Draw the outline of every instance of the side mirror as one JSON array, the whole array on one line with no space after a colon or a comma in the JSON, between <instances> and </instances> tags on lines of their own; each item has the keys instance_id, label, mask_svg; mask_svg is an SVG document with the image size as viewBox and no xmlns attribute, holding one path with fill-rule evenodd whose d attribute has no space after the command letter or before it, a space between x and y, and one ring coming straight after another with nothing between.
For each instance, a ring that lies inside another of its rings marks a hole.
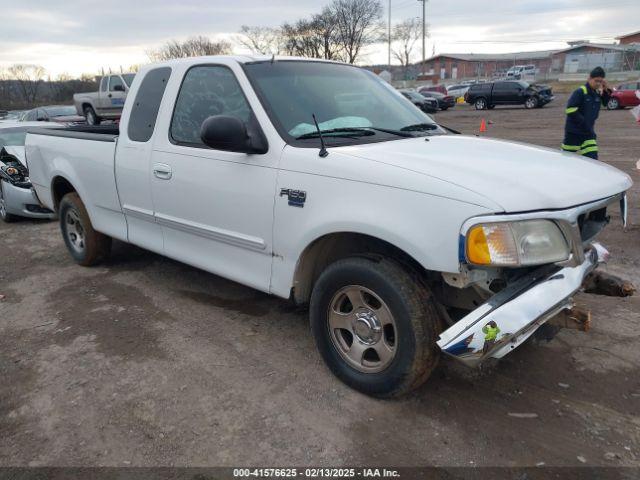
<instances>
[{"instance_id":1,"label":"side mirror","mask_svg":"<svg viewBox=\"0 0 640 480\"><path fill-rule=\"evenodd\" d=\"M234 152L252 154L261 154L266 153L267 149L263 146L261 141L254 142L247 129L247 125L242 121L236 117L223 115L209 116L201 125L200 137L204 144L213 149Z\"/></svg>"},{"instance_id":2,"label":"side mirror","mask_svg":"<svg viewBox=\"0 0 640 480\"><path fill-rule=\"evenodd\" d=\"M115 84L113 88L113 91L120 92L125 92L125 90L124 86L120 84Z\"/></svg>"}]
</instances>

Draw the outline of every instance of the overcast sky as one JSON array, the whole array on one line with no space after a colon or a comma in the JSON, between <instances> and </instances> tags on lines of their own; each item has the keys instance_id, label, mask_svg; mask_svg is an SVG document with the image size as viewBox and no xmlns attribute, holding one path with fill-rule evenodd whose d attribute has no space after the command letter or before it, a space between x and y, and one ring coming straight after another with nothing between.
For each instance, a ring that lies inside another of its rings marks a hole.
<instances>
[{"instance_id":1,"label":"overcast sky","mask_svg":"<svg viewBox=\"0 0 640 480\"><path fill-rule=\"evenodd\" d=\"M64 72L74 75L99 72L101 68L114 69L148 61L145 52L172 38L182 39L194 35L230 37L244 24L274 26L306 16L317 11L329 1L307 0L171 0L21 0L0 0L0 66L15 63L34 63L42 65L54 76ZM431 29L431 37L427 41L427 57L435 49L436 53L502 52L562 48L567 40L586 39L601 42L610 42L618 35L640 30L640 0L429 0L427 4L427 20ZM421 16L421 3L417 0L391 0L392 21ZM370 48L366 63L386 63L386 46ZM416 59L422 57L419 44L416 49ZM389 0L382 0L386 10Z\"/></svg>"}]
</instances>

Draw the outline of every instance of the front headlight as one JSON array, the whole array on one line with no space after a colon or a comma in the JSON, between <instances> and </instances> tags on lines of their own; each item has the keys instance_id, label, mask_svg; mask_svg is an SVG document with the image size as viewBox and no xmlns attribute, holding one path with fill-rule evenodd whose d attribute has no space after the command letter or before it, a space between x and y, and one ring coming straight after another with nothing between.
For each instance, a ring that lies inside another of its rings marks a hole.
<instances>
[{"instance_id":1,"label":"front headlight","mask_svg":"<svg viewBox=\"0 0 640 480\"><path fill-rule=\"evenodd\" d=\"M570 248L564 236L559 228L554 222L547 220L526 220L526 221L491 223L486 223L473 226L466 234L466 257L469 262L478 265L509 266L527 266L551 263L567 260L570 254Z\"/></svg>"}]
</instances>

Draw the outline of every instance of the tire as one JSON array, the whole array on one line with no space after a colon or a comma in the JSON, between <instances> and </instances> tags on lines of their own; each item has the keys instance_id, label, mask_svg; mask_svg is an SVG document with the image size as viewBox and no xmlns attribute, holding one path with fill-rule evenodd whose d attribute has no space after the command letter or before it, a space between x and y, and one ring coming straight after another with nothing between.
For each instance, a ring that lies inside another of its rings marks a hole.
<instances>
[{"instance_id":1,"label":"tire","mask_svg":"<svg viewBox=\"0 0 640 480\"><path fill-rule=\"evenodd\" d=\"M430 292L422 282L396 263L388 259L378 260L354 257L335 262L323 271L313 289L310 305L311 328L317 347L329 369L346 384L363 393L378 397L392 397L404 394L423 384L437 364L439 352L436 342L441 323L440 317ZM359 306L356 310L349 298L355 298ZM345 328L331 328L343 324Z\"/></svg>"},{"instance_id":2,"label":"tire","mask_svg":"<svg viewBox=\"0 0 640 480\"><path fill-rule=\"evenodd\" d=\"M610 110L616 110L620 108L620 103L618 99L614 98L610 98L608 102L607 103L607 109Z\"/></svg>"},{"instance_id":3,"label":"tire","mask_svg":"<svg viewBox=\"0 0 640 480\"><path fill-rule=\"evenodd\" d=\"M487 103L486 99L481 97L475 100L474 105L476 110L483 110L487 109Z\"/></svg>"},{"instance_id":4,"label":"tire","mask_svg":"<svg viewBox=\"0 0 640 480\"><path fill-rule=\"evenodd\" d=\"M526 99L524 104L526 109L530 109L537 108L539 103L538 98L534 96L531 96Z\"/></svg>"},{"instance_id":5,"label":"tire","mask_svg":"<svg viewBox=\"0 0 640 480\"><path fill-rule=\"evenodd\" d=\"M88 125L100 125L101 121L101 120L97 115L94 110L91 106L86 106L83 111Z\"/></svg>"},{"instance_id":6,"label":"tire","mask_svg":"<svg viewBox=\"0 0 640 480\"><path fill-rule=\"evenodd\" d=\"M6 202L4 196L4 181L0 179L0 217L5 223L10 223L14 222L18 220L18 216L8 213L6 207Z\"/></svg>"},{"instance_id":7,"label":"tire","mask_svg":"<svg viewBox=\"0 0 640 480\"><path fill-rule=\"evenodd\" d=\"M93 266L108 258L111 248L112 239L108 236L95 231L91 223L84 204L76 192L65 194L60 203L59 218L62 235L68 250L75 262L83 266Z\"/></svg>"}]
</instances>

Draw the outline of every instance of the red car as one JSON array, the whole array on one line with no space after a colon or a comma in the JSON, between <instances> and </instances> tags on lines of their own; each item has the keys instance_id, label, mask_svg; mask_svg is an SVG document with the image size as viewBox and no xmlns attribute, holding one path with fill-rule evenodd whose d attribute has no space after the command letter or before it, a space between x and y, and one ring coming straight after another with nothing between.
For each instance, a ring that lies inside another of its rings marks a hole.
<instances>
[{"instance_id":1,"label":"red car","mask_svg":"<svg viewBox=\"0 0 640 480\"><path fill-rule=\"evenodd\" d=\"M640 104L640 99L636 94L640 89L640 82L631 82L622 84L615 88L607 104L607 108L610 110L615 110L620 108L636 106Z\"/></svg>"}]
</instances>

